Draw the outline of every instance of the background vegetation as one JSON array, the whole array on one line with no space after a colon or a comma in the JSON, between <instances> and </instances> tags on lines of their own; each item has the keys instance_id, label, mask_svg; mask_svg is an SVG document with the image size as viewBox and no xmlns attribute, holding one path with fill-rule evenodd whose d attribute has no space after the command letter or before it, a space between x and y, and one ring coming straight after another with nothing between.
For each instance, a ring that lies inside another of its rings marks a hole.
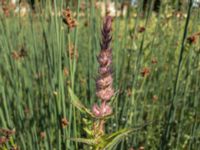
<instances>
[{"instance_id":1,"label":"background vegetation","mask_svg":"<svg viewBox=\"0 0 200 150\"><path fill-rule=\"evenodd\" d=\"M89 108L97 101L95 94L95 81L98 65L96 57L100 49L100 32L102 21L99 10L95 8L95 2L87 0L77 0L75 5L72 0L67 3L61 0L52 2L47 1L37 5L34 11L23 17L12 13L7 17L1 12L0 23L0 127L4 129L15 130L6 144L1 143L5 133L2 130L0 143L1 149L10 149L14 147L26 150L49 149L90 149L77 142L70 141L69 138L86 136L83 129L85 117L71 103L68 87L72 89L79 99ZM153 11L154 5L153 0L144 8L144 3L133 6L129 5L128 14L124 17L118 17L114 19L112 44L113 50L113 74L116 93L114 104L114 114L107 124L106 128L107 132L113 132L123 128L139 128L148 122L147 126L129 135L120 143L116 144L115 149L127 150L132 148L137 149L200 149L200 77L200 55L199 32L200 13L199 8L193 8L186 0L179 8L178 1L171 2L166 0L161 3L159 10ZM66 6L70 6L78 25L70 31L64 23L61 15ZM86 7L82 6L83 1Z\"/></svg>"}]
</instances>

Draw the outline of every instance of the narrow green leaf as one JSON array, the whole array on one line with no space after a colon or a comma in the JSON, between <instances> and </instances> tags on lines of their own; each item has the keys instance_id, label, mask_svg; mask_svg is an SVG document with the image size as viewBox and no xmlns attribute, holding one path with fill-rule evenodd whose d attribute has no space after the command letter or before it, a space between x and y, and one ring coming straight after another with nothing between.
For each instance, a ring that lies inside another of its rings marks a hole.
<instances>
[{"instance_id":1,"label":"narrow green leaf","mask_svg":"<svg viewBox=\"0 0 200 150\"><path fill-rule=\"evenodd\" d=\"M97 143L97 141L93 139L77 138L70 138L71 141L83 143L89 145L96 145Z\"/></svg>"},{"instance_id":2,"label":"narrow green leaf","mask_svg":"<svg viewBox=\"0 0 200 150\"><path fill-rule=\"evenodd\" d=\"M72 104L83 113L86 113L92 117L96 117L91 113L91 111L85 107L74 93L70 87L68 89L71 99Z\"/></svg>"},{"instance_id":3,"label":"narrow green leaf","mask_svg":"<svg viewBox=\"0 0 200 150\"><path fill-rule=\"evenodd\" d=\"M125 137L129 134L135 131L135 129L122 129L112 134L107 137L104 138L106 138L106 142L104 146L103 145L104 149L110 149L117 145L120 141L124 139L124 137Z\"/></svg>"}]
</instances>

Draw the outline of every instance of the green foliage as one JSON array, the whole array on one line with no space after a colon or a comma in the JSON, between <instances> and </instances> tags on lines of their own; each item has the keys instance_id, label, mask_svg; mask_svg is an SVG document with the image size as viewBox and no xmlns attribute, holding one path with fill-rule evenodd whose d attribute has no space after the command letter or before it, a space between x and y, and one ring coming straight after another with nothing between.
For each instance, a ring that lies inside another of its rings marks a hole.
<instances>
[{"instance_id":1,"label":"green foliage","mask_svg":"<svg viewBox=\"0 0 200 150\"><path fill-rule=\"evenodd\" d=\"M90 110L87 110L89 109L85 107L78 98L73 92L71 88L69 87L68 89L71 99L72 104L83 113L85 113L90 116L93 117L95 117Z\"/></svg>"},{"instance_id":2,"label":"green foliage","mask_svg":"<svg viewBox=\"0 0 200 150\"><path fill-rule=\"evenodd\" d=\"M16 134L12 136L13 144L23 150L54 149L58 150L65 149L75 150L80 149L87 149L91 147L78 142L95 145L99 139L93 139L92 123L100 119L94 117L90 109L97 100L95 93L95 79L97 75L97 64L96 57L100 49L99 42L102 19L98 10L95 6L94 1L85 0L86 5L84 10L80 0L75 5L73 0L68 3L77 21L77 27L69 30L62 20L60 15L65 2L60 0L53 8L48 0L45 8L37 8L35 13L22 17L18 15L6 17L0 10L0 128L11 129L16 129ZM200 31L199 20L200 12L195 7L191 9L188 27L185 28L187 16L188 5L183 5L184 9L176 13L176 1L173 6L169 1L164 1L159 14L154 13L150 8L145 16L140 7L132 7L127 17L116 17L114 21L112 46L113 52L113 69L114 85L117 92L111 104L114 109L113 114L107 121L105 128L107 134L102 137L100 148L125 150L131 148L138 149L142 146L146 149L157 149L162 146L161 141L162 137L167 137L163 144L168 149L200 149L200 102L200 80L199 76L200 70L200 37L195 37L195 42L189 42L187 39ZM157 122L136 130L132 130L136 126L140 126L152 120L157 120ZM77 51L78 57L72 56L69 50L72 44ZM163 134L170 123L170 128L168 134ZM180 69L176 79L178 64ZM146 31L141 31L143 26ZM185 39L183 33L187 33ZM180 55L182 59L179 63ZM170 108L172 112L169 116ZM176 81L178 85L174 86ZM144 76L145 70L147 74Z\"/></svg>"}]
</instances>

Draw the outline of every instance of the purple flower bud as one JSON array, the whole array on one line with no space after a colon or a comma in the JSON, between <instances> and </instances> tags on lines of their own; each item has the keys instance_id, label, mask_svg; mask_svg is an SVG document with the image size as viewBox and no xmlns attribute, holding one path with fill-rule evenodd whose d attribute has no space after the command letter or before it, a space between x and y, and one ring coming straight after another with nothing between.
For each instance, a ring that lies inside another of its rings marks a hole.
<instances>
[{"instance_id":1,"label":"purple flower bud","mask_svg":"<svg viewBox=\"0 0 200 150\"><path fill-rule=\"evenodd\" d=\"M112 55L111 50L107 49L105 50L103 49L100 53L98 57L98 59L100 66L110 66L112 63Z\"/></svg>"},{"instance_id":2,"label":"purple flower bud","mask_svg":"<svg viewBox=\"0 0 200 150\"><path fill-rule=\"evenodd\" d=\"M112 110L110 106L104 102L101 106L101 112L103 116L106 116L112 114Z\"/></svg>"},{"instance_id":3,"label":"purple flower bud","mask_svg":"<svg viewBox=\"0 0 200 150\"><path fill-rule=\"evenodd\" d=\"M99 78L96 82L97 86L97 90L100 89L104 89L111 85L112 85L113 81L113 79L111 75L109 75L103 78Z\"/></svg>"},{"instance_id":4,"label":"purple flower bud","mask_svg":"<svg viewBox=\"0 0 200 150\"><path fill-rule=\"evenodd\" d=\"M110 72L111 72L111 68L105 67L101 67L101 69L100 67L98 71L100 75L101 73L102 75L107 73Z\"/></svg>"},{"instance_id":5,"label":"purple flower bud","mask_svg":"<svg viewBox=\"0 0 200 150\"><path fill-rule=\"evenodd\" d=\"M110 101L111 97L114 95L114 91L112 87L108 87L108 88L100 90L96 92L97 97L98 97L103 101Z\"/></svg>"},{"instance_id":6,"label":"purple flower bud","mask_svg":"<svg viewBox=\"0 0 200 150\"><path fill-rule=\"evenodd\" d=\"M96 104L94 104L92 108L92 110L93 114L97 117L100 117L101 116L101 112L99 106Z\"/></svg>"},{"instance_id":7,"label":"purple flower bud","mask_svg":"<svg viewBox=\"0 0 200 150\"><path fill-rule=\"evenodd\" d=\"M111 16L106 16L104 23L104 30L107 31L111 31L112 27L112 23L113 19Z\"/></svg>"}]
</instances>

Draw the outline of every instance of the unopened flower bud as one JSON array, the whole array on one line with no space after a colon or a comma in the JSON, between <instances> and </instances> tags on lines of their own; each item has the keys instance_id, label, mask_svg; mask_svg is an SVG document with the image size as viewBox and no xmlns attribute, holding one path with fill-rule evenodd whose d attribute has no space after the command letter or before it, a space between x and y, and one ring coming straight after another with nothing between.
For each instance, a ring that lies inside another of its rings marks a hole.
<instances>
[{"instance_id":1,"label":"unopened flower bud","mask_svg":"<svg viewBox=\"0 0 200 150\"><path fill-rule=\"evenodd\" d=\"M101 112L99 106L96 104L94 104L92 108L92 110L93 114L97 117L100 117L101 116Z\"/></svg>"},{"instance_id":2,"label":"unopened flower bud","mask_svg":"<svg viewBox=\"0 0 200 150\"><path fill-rule=\"evenodd\" d=\"M103 116L106 116L111 114L112 113L112 109L111 108L108 104L104 103L103 103L101 107L101 111Z\"/></svg>"}]
</instances>

